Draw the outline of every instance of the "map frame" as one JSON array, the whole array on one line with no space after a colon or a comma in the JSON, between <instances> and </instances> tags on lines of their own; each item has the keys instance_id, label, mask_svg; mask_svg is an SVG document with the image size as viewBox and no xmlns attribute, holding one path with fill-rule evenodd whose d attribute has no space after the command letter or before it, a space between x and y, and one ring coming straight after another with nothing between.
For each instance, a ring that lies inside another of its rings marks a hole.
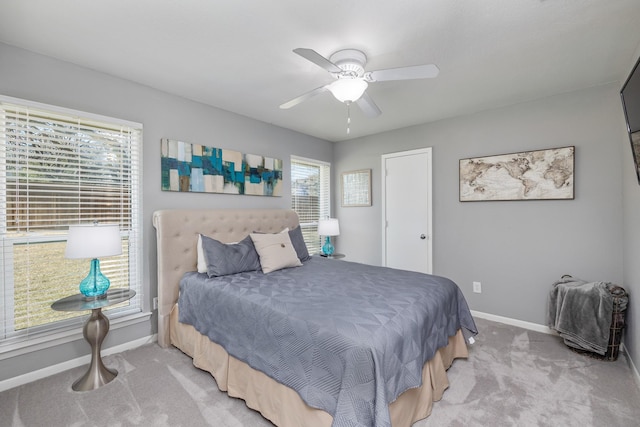
<instances>
[{"instance_id":1,"label":"map frame","mask_svg":"<svg viewBox=\"0 0 640 427\"><path fill-rule=\"evenodd\" d=\"M573 200L575 196L574 180L575 172L575 146L526 151L488 156L459 159L459 202L478 201L556 200Z\"/></svg>"}]
</instances>

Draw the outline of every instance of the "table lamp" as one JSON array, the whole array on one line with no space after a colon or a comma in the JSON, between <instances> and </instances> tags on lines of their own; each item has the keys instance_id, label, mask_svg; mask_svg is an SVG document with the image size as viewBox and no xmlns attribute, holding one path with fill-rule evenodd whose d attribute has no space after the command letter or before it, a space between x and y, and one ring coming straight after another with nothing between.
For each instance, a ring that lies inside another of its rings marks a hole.
<instances>
[{"instance_id":1,"label":"table lamp","mask_svg":"<svg viewBox=\"0 0 640 427\"><path fill-rule=\"evenodd\" d=\"M327 256L333 255L334 251L334 247L331 241L331 236L336 236L340 234L339 225L338 219L332 218L328 218L319 220L318 227L318 234L321 236L326 236L326 239L325 243L322 247L322 253Z\"/></svg>"},{"instance_id":2,"label":"table lamp","mask_svg":"<svg viewBox=\"0 0 640 427\"><path fill-rule=\"evenodd\" d=\"M100 265L98 257L104 257L118 255L122 254L122 243L120 233L119 225L115 224L102 224L95 223L91 224L70 225L69 230L65 253L66 258L74 259L91 258L90 272L87 277L80 282L79 288L81 293L87 298L104 298L110 285L110 281L100 270Z\"/></svg>"}]
</instances>

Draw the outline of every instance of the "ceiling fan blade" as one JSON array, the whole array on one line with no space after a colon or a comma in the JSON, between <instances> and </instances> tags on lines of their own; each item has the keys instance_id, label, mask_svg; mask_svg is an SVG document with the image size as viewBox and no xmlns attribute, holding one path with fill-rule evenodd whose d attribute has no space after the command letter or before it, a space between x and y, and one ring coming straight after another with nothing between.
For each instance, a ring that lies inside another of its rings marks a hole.
<instances>
[{"instance_id":1,"label":"ceiling fan blade","mask_svg":"<svg viewBox=\"0 0 640 427\"><path fill-rule=\"evenodd\" d=\"M311 98L328 90L326 86L322 86L295 98L291 100L280 105L280 109L288 109L293 107Z\"/></svg>"},{"instance_id":2,"label":"ceiling fan blade","mask_svg":"<svg viewBox=\"0 0 640 427\"><path fill-rule=\"evenodd\" d=\"M341 73L343 70L333 63L313 50L305 48L297 48L292 51L297 54L330 72L335 73Z\"/></svg>"},{"instance_id":3,"label":"ceiling fan blade","mask_svg":"<svg viewBox=\"0 0 640 427\"><path fill-rule=\"evenodd\" d=\"M379 70L366 73L365 77L367 80L372 82L377 81L384 81L405 80L414 79L435 78L439 73L439 68L433 64L428 64L416 66L404 67L389 69Z\"/></svg>"},{"instance_id":4,"label":"ceiling fan blade","mask_svg":"<svg viewBox=\"0 0 640 427\"><path fill-rule=\"evenodd\" d=\"M366 91L356 102L359 107L363 112L366 115L373 118L379 116L382 112L372 99Z\"/></svg>"}]
</instances>

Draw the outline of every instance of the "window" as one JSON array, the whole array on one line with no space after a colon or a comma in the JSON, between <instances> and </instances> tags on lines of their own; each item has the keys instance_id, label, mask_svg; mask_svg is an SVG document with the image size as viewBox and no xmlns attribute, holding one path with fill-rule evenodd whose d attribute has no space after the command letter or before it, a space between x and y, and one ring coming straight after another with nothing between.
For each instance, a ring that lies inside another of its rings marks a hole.
<instances>
[{"instance_id":1,"label":"window","mask_svg":"<svg viewBox=\"0 0 640 427\"><path fill-rule=\"evenodd\" d=\"M64 259L64 252L68 225L95 221L119 224L122 238L123 255L101 259L101 269L111 282L111 288L129 288L137 291L136 298L113 308L112 316L140 312L141 256L142 246L141 223L141 164L142 125L115 119L0 96L0 236L2 243L0 250L0 290L3 302L0 306L0 346L25 341L63 329L77 326L85 312L53 312L49 306L57 299L78 293L79 282L88 274L90 259Z\"/></svg>"},{"instance_id":2,"label":"window","mask_svg":"<svg viewBox=\"0 0 640 427\"><path fill-rule=\"evenodd\" d=\"M291 190L292 208L299 216L301 229L305 242L310 253L321 253L322 238L317 234L318 219L330 216L330 163L292 156L291 161Z\"/></svg>"}]
</instances>

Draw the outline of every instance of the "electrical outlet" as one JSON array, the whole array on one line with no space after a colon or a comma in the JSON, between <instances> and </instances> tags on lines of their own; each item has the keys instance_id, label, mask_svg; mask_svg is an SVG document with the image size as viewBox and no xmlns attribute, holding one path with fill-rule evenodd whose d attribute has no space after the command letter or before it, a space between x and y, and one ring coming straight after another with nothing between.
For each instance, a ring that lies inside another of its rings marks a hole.
<instances>
[{"instance_id":1,"label":"electrical outlet","mask_svg":"<svg viewBox=\"0 0 640 427\"><path fill-rule=\"evenodd\" d=\"M473 292L476 293L482 293L481 282L474 281L473 284Z\"/></svg>"},{"instance_id":2,"label":"electrical outlet","mask_svg":"<svg viewBox=\"0 0 640 427\"><path fill-rule=\"evenodd\" d=\"M159 298L155 297L153 299L153 310L156 310L158 307L158 299Z\"/></svg>"}]
</instances>

